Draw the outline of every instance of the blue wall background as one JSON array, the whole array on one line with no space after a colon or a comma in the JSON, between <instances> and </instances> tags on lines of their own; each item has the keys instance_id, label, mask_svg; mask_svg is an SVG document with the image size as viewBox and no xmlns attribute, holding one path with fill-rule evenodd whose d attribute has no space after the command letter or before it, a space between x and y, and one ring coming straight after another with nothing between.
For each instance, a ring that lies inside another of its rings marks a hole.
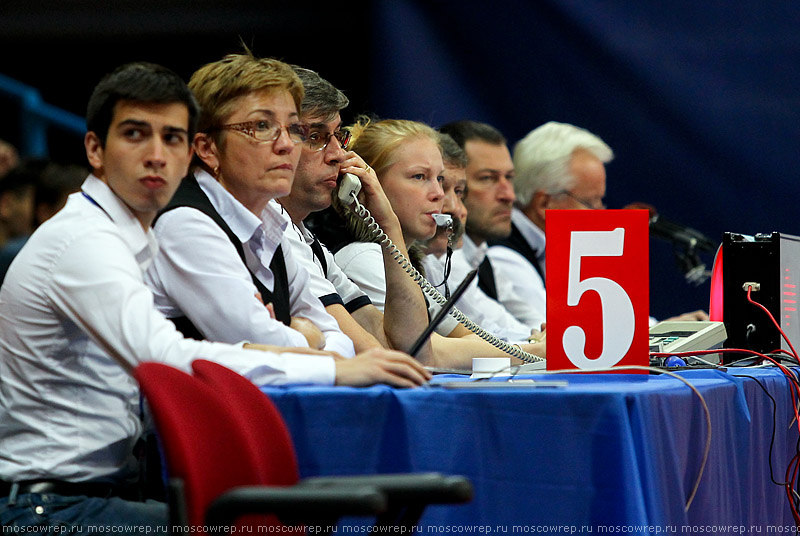
<instances>
[{"instance_id":1,"label":"blue wall background","mask_svg":"<svg viewBox=\"0 0 800 536\"><path fill-rule=\"evenodd\" d=\"M598 134L615 150L616 158L608 167L608 202L613 209L637 200L653 204L665 218L693 227L719 241L724 230L750 234L774 230L800 235L795 206L800 194L797 165L800 128L800 8L796 2L643 2L639 0L566 0L467 2L401 0L379 2L375 9L372 100L381 115L425 120L435 126L464 117L491 123L505 133L511 145L537 126L551 119L576 124ZM677 268L670 244L653 239L651 243L651 313L660 318L696 308L707 308L709 285L689 286Z\"/></svg>"},{"instance_id":2,"label":"blue wall background","mask_svg":"<svg viewBox=\"0 0 800 536\"><path fill-rule=\"evenodd\" d=\"M719 241L724 230L749 233L777 231L800 235L794 204L800 193L797 151L800 140L800 5L795 1L757 1L521 0L356 0L341 4L242 0L228 4L213 0L117 0L100 8L90 0L41 0L35 10L25 0L4 0L0 5L0 22L1 72L40 89L46 101L82 116L91 89L103 74L124 61L145 60L163 63L186 77L203 64L239 49L240 38L261 56L272 56L315 69L351 96L348 120L361 111L420 120L436 125L465 117L494 124L514 143L532 129L548 120L568 121L600 135L614 150L617 158L608 167L608 201L615 208L637 200L653 204L665 218L693 227ZM690 287L675 265L670 244L651 239L651 312L659 318L708 305L708 284ZM86 162L80 138L68 139L51 134L51 154L63 160ZM18 123L13 108L0 99L0 137L14 141Z\"/></svg>"}]
</instances>

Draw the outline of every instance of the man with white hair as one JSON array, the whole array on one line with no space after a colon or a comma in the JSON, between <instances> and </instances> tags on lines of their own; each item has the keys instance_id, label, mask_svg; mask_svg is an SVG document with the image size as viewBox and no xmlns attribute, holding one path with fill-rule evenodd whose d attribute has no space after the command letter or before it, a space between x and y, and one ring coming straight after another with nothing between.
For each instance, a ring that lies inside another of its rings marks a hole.
<instances>
[{"instance_id":1,"label":"man with white hair","mask_svg":"<svg viewBox=\"0 0 800 536\"><path fill-rule=\"evenodd\" d=\"M545 311L546 304L545 283L545 211L549 209L603 209L606 186L605 164L614 158L610 147L598 137L584 129L563 123L549 122L532 131L515 145L513 159L516 176L514 183L516 202L511 215L512 225L511 234L506 238L490 241L489 257L495 270L513 283L515 291L533 302L533 310ZM519 318L524 322L531 319Z\"/></svg>"},{"instance_id":2,"label":"man with white hair","mask_svg":"<svg viewBox=\"0 0 800 536\"><path fill-rule=\"evenodd\" d=\"M603 140L585 129L564 123L548 122L532 131L515 145L513 159L516 176L514 183L516 202L511 214L512 232L507 238L490 241L488 256L498 276L512 281L515 291L532 302L534 310L545 311L546 305L545 276L545 214L548 209L605 209L606 177L605 165L614 158L613 151ZM708 320L707 314L702 311L695 311L670 320ZM517 317L524 322L530 320Z\"/></svg>"}]
</instances>

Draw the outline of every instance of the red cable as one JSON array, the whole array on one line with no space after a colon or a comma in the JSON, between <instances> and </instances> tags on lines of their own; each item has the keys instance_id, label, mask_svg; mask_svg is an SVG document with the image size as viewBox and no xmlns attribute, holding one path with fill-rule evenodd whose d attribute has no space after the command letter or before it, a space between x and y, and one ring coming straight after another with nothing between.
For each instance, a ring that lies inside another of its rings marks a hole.
<instances>
[{"instance_id":1,"label":"red cable","mask_svg":"<svg viewBox=\"0 0 800 536\"><path fill-rule=\"evenodd\" d=\"M742 349L717 349L715 350L708 350L684 352L675 352L671 353L663 352L653 352L649 354L654 357L683 356L706 355L720 353L744 353L758 356L776 365L787 378L789 382L792 405L794 411L796 424L800 434L800 413L797 402L800 397L800 389L797 385L798 378L778 361L764 354L752 350ZM800 466L800 453L798 453L790 461L786 471L785 478L786 481L785 488L794 520L798 528L800 528L800 513L795 506L794 495L794 486Z\"/></svg>"},{"instance_id":2,"label":"red cable","mask_svg":"<svg viewBox=\"0 0 800 536\"><path fill-rule=\"evenodd\" d=\"M770 311L766 307L752 299L751 294L752 290L752 286L747 286L747 300L752 304L759 308L766 313L780 333L783 338L791 349L791 354L781 349L781 352L783 352L793 356L796 361L800 362L800 357L788 337ZM792 403L795 410L795 414L797 421L798 431L800 431L800 413L798 413L797 400L795 397L795 391L797 391L798 400L800 397L800 389L795 385L794 389L790 391L792 394ZM787 374L785 370L783 374Z\"/></svg>"},{"instance_id":3,"label":"red cable","mask_svg":"<svg viewBox=\"0 0 800 536\"><path fill-rule=\"evenodd\" d=\"M789 463L785 476L786 482L785 488L792 512L793 517L797 526L800 527L800 516L795 505L793 490L794 490L793 484L794 480L790 477L790 473L794 464L794 472L792 476L796 477L798 461L800 463L800 454L796 454Z\"/></svg>"},{"instance_id":4,"label":"red cable","mask_svg":"<svg viewBox=\"0 0 800 536\"><path fill-rule=\"evenodd\" d=\"M794 493L794 484L796 481L798 470L800 467L800 452L794 456L794 457L790 463L790 468L794 467L793 468L792 476L793 478L787 481L789 486L789 490L791 493L791 497L790 497L793 514L793 517L795 517L796 524L800 522L800 513L797 509L797 502Z\"/></svg>"},{"instance_id":5,"label":"red cable","mask_svg":"<svg viewBox=\"0 0 800 536\"><path fill-rule=\"evenodd\" d=\"M748 285L747 295L747 299L750 303L755 305L765 312L779 331L782 337L787 343L791 349L793 357L799 362L800 362L797 352L788 337L782 329L779 323L777 322L772 314L766 307L752 299L751 296L752 287Z\"/></svg>"},{"instance_id":6,"label":"red cable","mask_svg":"<svg viewBox=\"0 0 800 536\"><path fill-rule=\"evenodd\" d=\"M796 454L787 468L786 479L786 486L787 496L796 526L800 527L800 514L797 509L794 494L794 487L800 468L800 454ZM791 349L791 353L782 349L778 350L789 355L799 362L798 354L788 337L783 330L772 314L766 307L752 299L751 295L752 287L748 285L747 294L747 300L752 304L756 306L766 313L778 330L783 338ZM791 384L795 387L789 391L792 395L792 404L795 411L796 423L800 432L800 414L798 414L797 402L795 396L795 391L798 391L798 398L800 398L800 391L792 380ZM788 478L791 471L791 479ZM787 374L788 370L783 373Z\"/></svg>"},{"instance_id":7,"label":"red cable","mask_svg":"<svg viewBox=\"0 0 800 536\"><path fill-rule=\"evenodd\" d=\"M688 352L666 353L653 352L649 355L657 357L678 356L689 356L728 353L732 352L747 353L758 356L775 364L789 380L792 405L794 411L796 424L800 434L800 411L798 407L798 400L800 400L800 388L797 384L798 378L778 361L764 354L750 350L736 349L718 349L711 350ZM794 484L800 471L800 451L792 458L787 467L785 477L786 481L785 488L795 524L800 529L800 513L797 508L794 495ZM751 295L752 287L748 285L747 292L747 300L767 314L790 348L791 352L781 349L776 350L772 353L782 353L791 356L800 364L800 357L788 337L772 314L766 307L752 299Z\"/></svg>"},{"instance_id":8,"label":"red cable","mask_svg":"<svg viewBox=\"0 0 800 536\"><path fill-rule=\"evenodd\" d=\"M800 433L800 411L797 403L800 398L800 389L796 382L799 379L791 373L788 369L779 362L764 354L751 350L726 348L728 349L722 349L667 353L665 352L653 352L649 355L656 357L679 356L687 357L691 356L724 353L744 353L757 356L769 361L777 366L787 378L790 378L790 392L792 399L792 403L798 427Z\"/></svg>"}]
</instances>

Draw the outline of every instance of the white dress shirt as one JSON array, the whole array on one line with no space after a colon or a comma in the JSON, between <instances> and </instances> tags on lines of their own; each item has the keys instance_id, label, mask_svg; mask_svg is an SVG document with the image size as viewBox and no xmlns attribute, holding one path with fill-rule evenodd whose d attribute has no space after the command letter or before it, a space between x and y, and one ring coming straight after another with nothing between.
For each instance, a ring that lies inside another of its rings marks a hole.
<instances>
[{"instance_id":1,"label":"white dress shirt","mask_svg":"<svg viewBox=\"0 0 800 536\"><path fill-rule=\"evenodd\" d=\"M494 259L490 258L494 276L498 297L497 301L510 313L523 324L539 330L541 323L545 321L545 309L540 309L538 304L531 303L534 298L530 295L516 290L508 273L504 269L502 272L495 266ZM487 254L488 246L484 243L478 246L465 234L463 240L463 245L461 249L454 253L451 274L455 285L461 281L468 272L478 267ZM455 255L458 251L462 252L460 256ZM525 259L526 264L533 269Z\"/></svg>"},{"instance_id":2,"label":"white dress shirt","mask_svg":"<svg viewBox=\"0 0 800 536\"><path fill-rule=\"evenodd\" d=\"M495 279L499 278L505 281L514 296L523 296L528 304L521 308L515 303L508 307L503 299L498 300L504 303L512 314L522 322L539 328L540 323L546 320L546 292L544 282L534 266L522 255L516 251L505 246L496 245L489 248L487 253L495 274ZM545 272L545 233L537 226L519 209L513 208L511 218L513 223L533 250L539 252L538 261L544 275Z\"/></svg>"},{"instance_id":3,"label":"white dress shirt","mask_svg":"<svg viewBox=\"0 0 800 536\"><path fill-rule=\"evenodd\" d=\"M370 300L353 281L348 278L335 261L334 255L322 244L318 242L325 258L327 273L310 246L316 237L302 224L293 224L290 219L286 232L288 242L292 248L292 252L297 263L305 267L310 275L310 285L313 293L318 296L325 307L334 303L340 303L351 313L366 305L370 304ZM284 211L284 215L288 218L288 213Z\"/></svg>"},{"instance_id":4,"label":"white dress shirt","mask_svg":"<svg viewBox=\"0 0 800 536\"><path fill-rule=\"evenodd\" d=\"M288 278L291 315L308 319L320 329L325 337L325 349L351 358L355 353L352 341L341 331L335 319L328 314L310 287L308 271L296 263L284 232L288 220L269 203L259 218L246 208L206 172L200 171L195 173L200 186L215 209L241 242L248 267L244 265L236 249L226 234L209 216L192 207L179 207L162 214L153 228L161 250L146 275L146 282L153 292L157 309L170 318L186 316L207 339L222 342L247 341L281 346L304 347L309 345L303 335L272 317L257 296L258 292L252 281L251 272L271 291L274 287L274 278L269 266L278 245L282 246Z\"/></svg>"},{"instance_id":5,"label":"white dress shirt","mask_svg":"<svg viewBox=\"0 0 800 536\"><path fill-rule=\"evenodd\" d=\"M386 286L383 255L379 243L354 242L342 248L334 255L336 262L342 270L370 299L379 310L384 311L385 307ZM444 318L435 331L441 335L446 336L458 326L458 321L449 315ZM426 296L429 314L432 318L441 308L438 304Z\"/></svg>"},{"instance_id":6,"label":"white dress shirt","mask_svg":"<svg viewBox=\"0 0 800 536\"><path fill-rule=\"evenodd\" d=\"M531 328L520 322L504 308L502 304L488 296L478 287L478 281L476 277L470 284L460 299L454 305L471 320L487 331L499 338L508 341L527 341L531 333ZM427 255L423 260L428 280L434 285L444 281L445 256L438 258L433 255ZM452 292L467 274L459 275L457 282L453 277L449 278L448 285ZM444 292L442 284L436 288L443 294ZM453 251L453 258L457 254L461 255L460 250Z\"/></svg>"},{"instance_id":7,"label":"white dress shirt","mask_svg":"<svg viewBox=\"0 0 800 536\"><path fill-rule=\"evenodd\" d=\"M48 478L72 481L101 480L119 481L136 468L130 451L141 431L138 406L138 388L130 373L141 361L159 361L190 371L191 361L199 357L213 360L236 370L258 384L301 383L333 384L336 370L332 358L292 354L278 355L224 344L186 340L153 306L153 296L143 282L143 273L158 250L152 231L145 232L136 218L103 182L90 175L79 192L70 196L64 209L39 227L13 262L0 292L0 480L13 481Z\"/></svg>"}]
</instances>

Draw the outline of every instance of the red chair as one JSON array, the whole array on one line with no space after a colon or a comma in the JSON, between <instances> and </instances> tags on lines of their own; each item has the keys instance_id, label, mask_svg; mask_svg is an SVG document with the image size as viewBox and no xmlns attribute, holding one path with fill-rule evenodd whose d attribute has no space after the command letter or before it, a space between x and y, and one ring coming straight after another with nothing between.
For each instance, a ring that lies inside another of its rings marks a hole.
<instances>
[{"instance_id":1,"label":"red chair","mask_svg":"<svg viewBox=\"0 0 800 536\"><path fill-rule=\"evenodd\" d=\"M386 509L386 497L373 486L334 486L327 488L291 486L292 474L284 471L270 486L260 460L240 423L233 405L227 402L223 393L208 386L201 380L172 367L158 363L144 363L135 368L135 375L148 402L164 449L170 481L170 512L172 525L190 525L194 527L229 525L262 525L279 523L275 517L242 517L251 514L273 514L289 524L333 525L341 515L377 515ZM253 532L259 531L251 526Z\"/></svg>"},{"instance_id":2,"label":"red chair","mask_svg":"<svg viewBox=\"0 0 800 536\"><path fill-rule=\"evenodd\" d=\"M231 416L246 434L258 459L256 465L264 478L270 481L291 485L298 481L297 461L290 435L281 415L270 399L245 377L219 364L205 360L195 360L191 365L195 375L232 402L234 411ZM473 491L470 481L460 476L446 476L436 473L343 476L306 478L300 485L308 487L326 488L336 486L365 486L375 487L387 497L388 510L377 518L376 526L403 526L407 532L411 532L428 504L447 504L468 502L472 497Z\"/></svg>"}]
</instances>

